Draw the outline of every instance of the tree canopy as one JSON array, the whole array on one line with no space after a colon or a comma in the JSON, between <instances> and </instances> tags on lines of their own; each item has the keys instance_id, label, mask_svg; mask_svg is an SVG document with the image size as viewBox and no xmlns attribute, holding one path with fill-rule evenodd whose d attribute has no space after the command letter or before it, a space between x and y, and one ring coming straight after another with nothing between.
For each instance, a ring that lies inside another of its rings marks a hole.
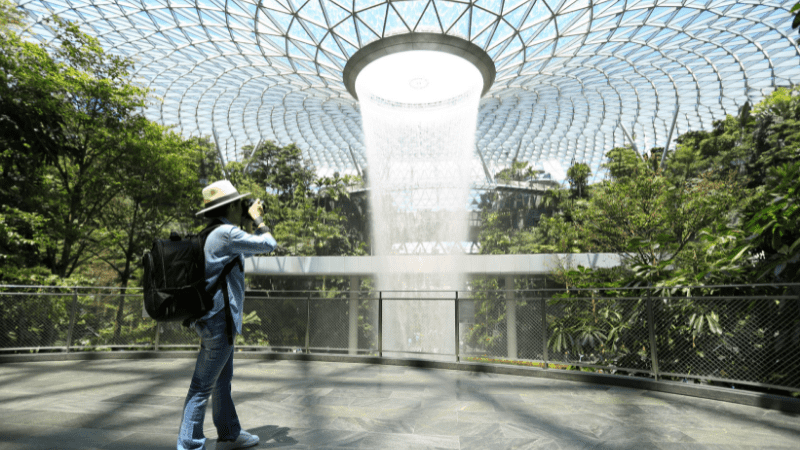
<instances>
[{"instance_id":1,"label":"tree canopy","mask_svg":"<svg viewBox=\"0 0 800 450\"><path fill-rule=\"evenodd\" d=\"M84 276L85 268L100 261L108 263L117 273L116 282L126 286L143 247L185 206L198 201L196 174L197 157L191 143L143 117L148 92L132 83L128 74L133 61L105 52L95 38L84 33L75 25L55 17L48 19L55 38L51 44L33 43L21 38L10 24L21 24L24 19L9 3L3 3L1 11L4 24L0 49L0 135L2 173L5 180L12 180L0 187L4 232L0 241L4 253L0 274L4 281L37 284Z\"/></svg>"}]
</instances>

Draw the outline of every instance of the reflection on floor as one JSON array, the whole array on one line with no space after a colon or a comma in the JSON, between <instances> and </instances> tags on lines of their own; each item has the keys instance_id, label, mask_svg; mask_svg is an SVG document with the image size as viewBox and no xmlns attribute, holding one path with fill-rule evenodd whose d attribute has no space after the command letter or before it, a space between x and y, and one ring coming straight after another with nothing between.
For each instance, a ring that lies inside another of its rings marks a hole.
<instances>
[{"instance_id":1,"label":"reflection on floor","mask_svg":"<svg viewBox=\"0 0 800 450\"><path fill-rule=\"evenodd\" d=\"M386 449L637 448L681 449L796 448L800 438L800 416L780 412L671 394L534 378L388 366L317 362L236 360L233 384L234 398L243 427L262 438L258 448L316 449L321 448ZM155 359L17 363L0 365L0 449L175 449L182 406L194 366L192 359ZM205 425L209 449L214 449L216 434L209 412Z\"/></svg>"}]
</instances>

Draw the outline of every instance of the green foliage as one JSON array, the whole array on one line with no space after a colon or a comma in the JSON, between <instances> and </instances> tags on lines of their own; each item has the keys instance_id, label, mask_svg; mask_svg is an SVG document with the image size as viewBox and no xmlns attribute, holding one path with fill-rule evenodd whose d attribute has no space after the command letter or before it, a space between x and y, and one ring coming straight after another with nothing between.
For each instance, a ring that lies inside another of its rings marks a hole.
<instances>
[{"instance_id":1,"label":"green foliage","mask_svg":"<svg viewBox=\"0 0 800 450\"><path fill-rule=\"evenodd\" d=\"M758 113L754 115L752 146L747 162L746 168L751 178L750 189L759 186L768 178L768 169L800 160L800 88L796 87L790 90L782 88L777 90L754 108Z\"/></svg>"},{"instance_id":2,"label":"green foliage","mask_svg":"<svg viewBox=\"0 0 800 450\"><path fill-rule=\"evenodd\" d=\"M621 253L627 257L632 265L665 269L665 264L671 264L687 246L696 241L700 232L708 226L721 221L727 221L727 214L737 198L733 193L731 180L717 181L704 178L672 184L666 177L647 171L636 171L618 180L605 183L597 187L588 207L579 218L579 229L604 251Z\"/></svg>"},{"instance_id":3,"label":"green foliage","mask_svg":"<svg viewBox=\"0 0 800 450\"><path fill-rule=\"evenodd\" d=\"M0 0L0 32L3 35L11 34L16 32L21 24L24 23L24 12L17 8L15 4L7 0Z\"/></svg>"},{"instance_id":4,"label":"green foliage","mask_svg":"<svg viewBox=\"0 0 800 450\"><path fill-rule=\"evenodd\" d=\"M27 212L36 212L46 221L51 238L42 256L42 263L58 276L67 277L85 262L100 227L98 220L108 202L120 193L127 168L137 164L128 137L141 127L140 109L144 105L145 91L128 83L130 61L104 52L96 39L81 32L77 26L54 17L50 25L56 37L52 46L38 45L23 41L12 32L7 35L0 50L1 79L0 84L2 161L4 174L19 182L4 186L0 193L4 202Z\"/></svg>"},{"instance_id":5,"label":"green foliage","mask_svg":"<svg viewBox=\"0 0 800 450\"><path fill-rule=\"evenodd\" d=\"M673 298L659 302L661 320L667 324L658 338L662 360L674 364L670 370L685 371L713 360L723 365L725 374L751 367L753 360L768 351L766 333L793 333L793 325L773 323L778 316L791 314L785 305L755 308L703 300L707 295L738 292L682 287L774 281L800 281L800 240L798 202L800 169L800 89L779 89L756 106L743 105L738 115L715 122L712 130L690 132L678 137L675 150L667 154L663 168L660 162L663 149L655 148L641 158L631 147L618 147L607 152L610 179L590 187L585 198L555 189L546 198L554 210L532 227L514 228L512 208L488 201L481 205L485 224L481 232L482 253L499 254L587 251L623 253L627 258L625 266L612 270L560 267L551 274L551 280L569 290L549 301L549 308L558 312L547 317L550 351L591 364L608 364L647 369L649 342L641 328L643 304L622 291L591 291L599 287L654 286L650 294ZM502 351L504 302L487 301L478 307L481 325L473 328L470 343L491 342L495 351ZM750 347L733 349L726 339L746 335ZM784 376L776 372L763 374L763 380ZM752 335L752 326L762 331Z\"/></svg>"},{"instance_id":6,"label":"green foliage","mask_svg":"<svg viewBox=\"0 0 800 450\"><path fill-rule=\"evenodd\" d=\"M26 212L9 205L3 205L0 211L0 281L12 284L42 284L50 274L46 267L40 265L37 257L50 243L50 238L46 232L46 221L41 215L34 212Z\"/></svg>"},{"instance_id":7,"label":"green foliage","mask_svg":"<svg viewBox=\"0 0 800 450\"><path fill-rule=\"evenodd\" d=\"M607 162L600 166L608 170L611 177L615 180L623 179L631 176L643 170L645 166L639 155L635 152L631 146L615 147L606 153Z\"/></svg>"},{"instance_id":8,"label":"green foliage","mask_svg":"<svg viewBox=\"0 0 800 450\"><path fill-rule=\"evenodd\" d=\"M243 335L237 335L235 343L238 346L250 345L253 346L268 347L270 344L269 337L261 326L262 322L256 311L251 311L242 317Z\"/></svg>"},{"instance_id":9,"label":"green foliage","mask_svg":"<svg viewBox=\"0 0 800 450\"><path fill-rule=\"evenodd\" d=\"M739 192L739 199L731 208L730 221L709 226L700 233L700 242L696 254L701 263L679 267L674 272L675 281L686 283L704 282L759 282L777 280L787 281L800 280L795 265L796 247L792 246L800 237L797 227L796 205L796 166L800 161L800 135L798 129L800 114L800 90L794 89L779 89L752 108L752 114L743 110L738 118L730 117L716 124L714 132L706 135L695 147L705 148L707 152L699 154L707 170L727 171L739 180L732 188Z\"/></svg>"},{"instance_id":10,"label":"green foliage","mask_svg":"<svg viewBox=\"0 0 800 450\"><path fill-rule=\"evenodd\" d=\"M300 149L292 144L281 148L271 141L266 141L253 151L248 152L252 155L245 159L241 165L229 165L228 171L234 183L243 191L249 190L265 201L265 217L285 254L300 256L327 255L355 255L364 253L364 245L345 226L345 220L335 204L349 200L347 188L357 183L357 179L351 176L327 178L317 176L314 168L304 161Z\"/></svg>"},{"instance_id":11,"label":"green foliage","mask_svg":"<svg viewBox=\"0 0 800 450\"><path fill-rule=\"evenodd\" d=\"M624 291L614 292L581 291L577 292L567 292L555 296L547 302L551 310L558 310L559 315L548 315L549 347L552 352L563 355L567 359L578 359L585 363L600 365L617 365L630 368L646 368L647 354L644 347L641 343L646 335L641 317L644 310L642 306L643 300L639 298L626 298Z\"/></svg>"},{"instance_id":12,"label":"green foliage","mask_svg":"<svg viewBox=\"0 0 800 450\"><path fill-rule=\"evenodd\" d=\"M567 171L567 177L568 177L573 197L582 198L586 198L589 194L587 190L589 178L591 174L591 169L586 163L577 163L569 168Z\"/></svg>"},{"instance_id":13,"label":"green foliage","mask_svg":"<svg viewBox=\"0 0 800 450\"><path fill-rule=\"evenodd\" d=\"M573 216L587 206L585 199L589 194L587 182L590 175L590 168L584 164L577 164L570 169L575 177L572 183L582 183L579 187L579 195L574 195L571 190L553 188L537 194L522 193L506 190L500 187L482 196L480 207L482 223L478 238L481 248L481 254L525 254L548 253L568 253L585 251L587 243L573 223ZM519 173L520 170L529 170L525 162L513 167L518 171L506 169L497 175ZM533 178L521 178L515 179L509 175L509 181L536 180Z\"/></svg>"},{"instance_id":14,"label":"green foliage","mask_svg":"<svg viewBox=\"0 0 800 450\"><path fill-rule=\"evenodd\" d=\"M471 325L466 334L466 342L472 347L484 349L492 354L502 354L506 343L505 329L506 305L504 292L499 291L500 287L496 278L477 278L472 281L475 303L475 323ZM513 289L512 286L506 289Z\"/></svg>"},{"instance_id":15,"label":"green foliage","mask_svg":"<svg viewBox=\"0 0 800 450\"><path fill-rule=\"evenodd\" d=\"M509 247L510 253L516 253L517 249L521 253L535 254L544 253L578 253L591 250L591 245L573 222L568 222L562 214L551 217L543 216L538 224L529 231L522 232L515 236L517 245Z\"/></svg>"},{"instance_id":16,"label":"green foliage","mask_svg":"<svg viewBox=\"0 0 800 450\"><path fill-rule=\"evenodd\" d=\"M466 333L466 343L475 350L488 355L504 355L507 346L506 319L509 293L500 290L513 289L511 298L516 302L516 317L537 317L541 315L542 300L547 303L547 316L548 344L551 360L581 361L585 364L615 365L646 370L649 356L645 347L647 336L644 320L643 300L635 292L621 290L615 291L577 290L573 288L619 287L620 280L630 273L621 268L595 271L578 266L578 268L557 268L550 283L544 280L516 278L514 287L503 286L499 280L493 278L472 280L471 289L476 311L475 321ZM526 321L516 323L518 339L526 339L527 335L538 335L538 331L526 329ZM520 358L538 359L536 350L526 346L520 348ZM542 288L565 288L565 290L554 295L553 291L538 291Z\"/></svg>"},{"instance_id":17,"label":"green foliage","mask_svg":"<svg viewBox=\"0 0 800 450\"><path fill-rule=\"evenodd\" d=\"M503 169L495 175L495 180L499 182L522 181L535 181L541 172L533 169L533 167L529 167L529 162L523 162L513 161L511 167Z\"/></svg>"},{"instance_id":18,"label":"green foliage","mask_svg":"<svg viewBox=\"0 0 800 450\"><path fill-rule=\"evenodd\" d=\"M99 218L98 242L103 244L92 249L92 254L109 265L117 275L120 286L126 287L139 263L141 256L155 238L163 237L175 223L192 217L201 201L196 175L200 153L195 141L186 140L164 127L142 119L138 129L129 135L126 144L128 153L136 159L127 169L121 184L119 194L109 201Z\"/></svg>"},{"instance_id":19,"label":"green foliage","mask_svg":"<svg viewBox=\"0 0 800 450\"><path fill-rule=\"evenodd\" d=\"M778 279L800 281L800 231L797 226L800 222L800 161L776 167L770 168L766 182L766 189L763 196L765 205L746 223L745 232L751 233L748 238L753 248L766 249L761 267L760 279L769 274Z\"/></svg>"}]
</instances>

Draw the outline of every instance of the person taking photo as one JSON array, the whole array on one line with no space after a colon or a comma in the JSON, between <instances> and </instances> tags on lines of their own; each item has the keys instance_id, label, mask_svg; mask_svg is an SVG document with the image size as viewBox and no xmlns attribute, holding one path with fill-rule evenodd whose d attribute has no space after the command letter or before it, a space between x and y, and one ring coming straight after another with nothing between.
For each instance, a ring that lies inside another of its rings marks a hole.
<instances>
[{"instance_id":1,"label":"person taking photo","mask_svg":"<svg viewBox=\"0 0 800 450\"><path fill-rule=\"evenodd\" d=\"M205 449L206 441L203 431L203 424L209 397L213 398L212 407L213 421L218 433L216 450L228 450L251 447L258 444L260 438L241 429L231 395L231 383L233 372L234 341L237 334L242 334L242 320L244 296L244 257L271 252L278 246L276 241L263 221L263 205L259 199L249 203L245 211L245 199L250 193L240 194L227 179L210 184L202 190L204 208L196 214L223 223L209 234L204 247L206 288L214 286L228 264L237 261L228 272L221 289L213 294L214 307L208 313L190 324L201 338L201 346L185 403L177 444L178 450ZM242 230L243 226L250 229L255 228L253 233ZM226 302L230 304L228 311L224 311Z\"/></svg>"}]
</instances>

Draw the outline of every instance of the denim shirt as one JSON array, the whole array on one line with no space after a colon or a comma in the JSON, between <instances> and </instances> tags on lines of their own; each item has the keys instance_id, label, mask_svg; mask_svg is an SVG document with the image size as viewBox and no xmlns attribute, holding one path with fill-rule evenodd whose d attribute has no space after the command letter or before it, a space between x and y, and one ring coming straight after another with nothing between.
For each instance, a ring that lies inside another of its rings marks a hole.
<instances>
[{"instance_id":1,"label":"denim shirt","mask_svg":"<svg viewBox=\"0 0 800 450\"><path fill-rule=\"evenodd\" d=\"M225 224L212 231L207 238L204 251L206 264L205 271L207 290L215 284L226 264L235 258L239 258L244 265L244 256L249 256L272 252L278 244L273 237L263 231L256 234L250 234L233 225L227 219L221 218ZM244 272L236 265L227 277L227 285L230 301L230 308L235 326L234 334L242 334L242 317L244 293ZM214 303L214 308L199 320L207 320L224 309L224 298L222 288L213 295Z\"/></svg>"}]
</instances>

